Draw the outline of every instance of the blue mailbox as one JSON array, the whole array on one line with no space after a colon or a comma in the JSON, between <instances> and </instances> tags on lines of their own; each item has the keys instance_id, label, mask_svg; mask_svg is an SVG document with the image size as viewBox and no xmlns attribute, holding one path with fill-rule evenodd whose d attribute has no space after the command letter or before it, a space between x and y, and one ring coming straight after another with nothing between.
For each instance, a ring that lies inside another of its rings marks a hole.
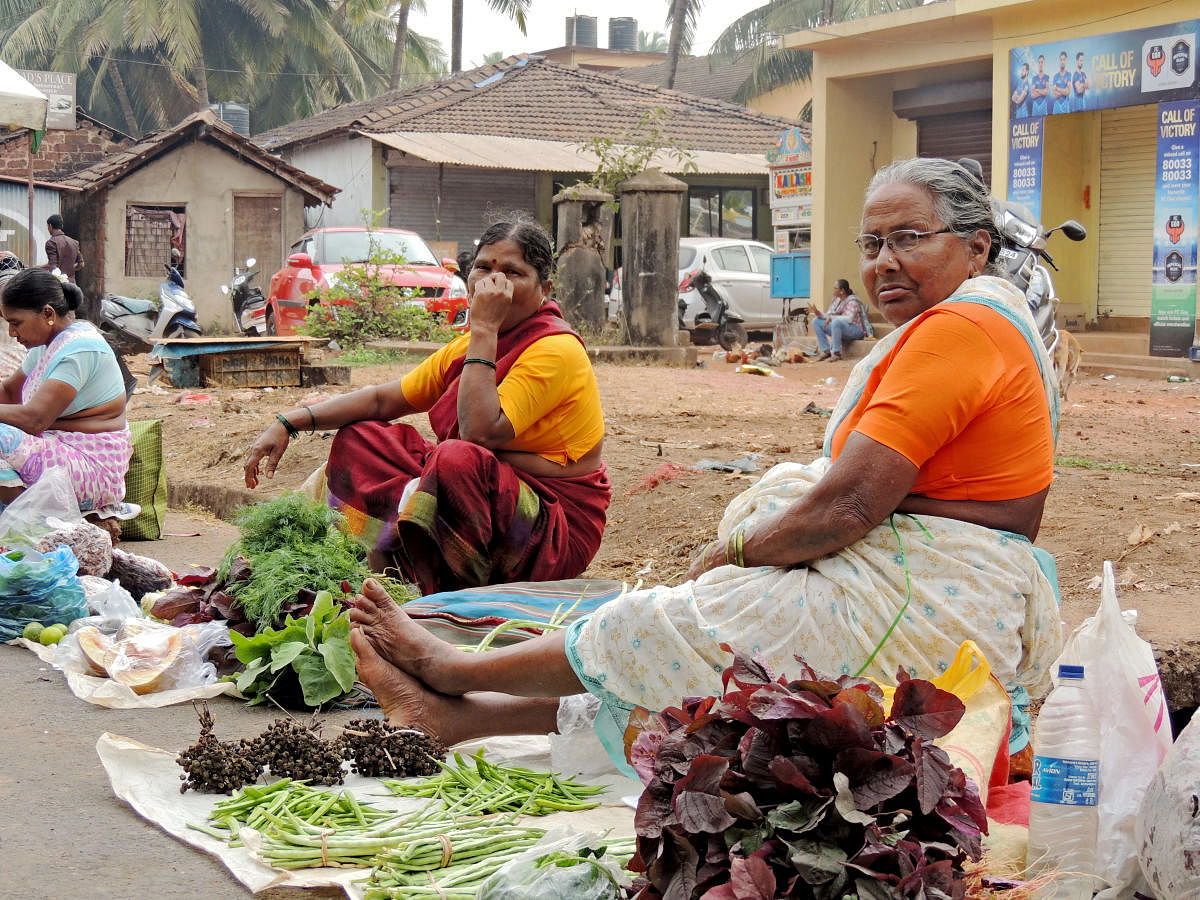
<instances>
[{"instance_id":1,"label":"blue mailbox","mask_svg":"<svg viewBox=\"0 0 1200 900\"><path fill-rule=\"evenodd\" d=\"M805 298L810 297L810 274L811 262L809 250L798 250L790 252L773 254L771 258L771 291L770 296L774 299Z\"/></svg>"}]
</instances>

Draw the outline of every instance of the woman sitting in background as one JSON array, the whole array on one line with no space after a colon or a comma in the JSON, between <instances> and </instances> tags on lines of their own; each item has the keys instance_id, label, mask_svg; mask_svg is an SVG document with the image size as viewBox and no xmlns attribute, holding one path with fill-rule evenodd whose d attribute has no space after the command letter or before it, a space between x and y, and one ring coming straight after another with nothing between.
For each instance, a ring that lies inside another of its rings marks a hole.
<instances>
[{"instance_id":1,"label":"woman sitting in background","mask_svg":"<svg viewBox=\"0 0 1200 900\"><path fill-rule=\"evenodd\" d=\"M819 361L829 359L836 361L843 359L843 346L845 342L862 339L868 334L867 311L858 297L851 292L849 281L840 278L835 284L832 303L824 314L811 305L808 312L813 316L813 327L820 351Z\"/></svg>"},{"instance_id":2,"label":"woman sitting in background","mask_svg":"<svg viewBox=\"0 0 1200 900\"><path fill-rule=\"evenodd\" d=\"M6 281L0 294L0 311L8 324L9 334L28 349L22 365L0 384L0 467L0 501L10 502L49 468L62 465L69 472L81 511L88 512L121 502L125 493L125 477L132 451L125 415L126 396L117 361L107 342L90 323L76 320L75 312L84 300L79 288L42 269L28 267Z\"/></svg>"},{"instance_id":3,"label":"woman sitting in background","mask_svg":"<svg viewBox=\"0 0 1200 900\"><path fill-rule=\"evenodd\" d=\"M572 578L582 573L599 548L611 491L601 453L604 425L597 384L584 344L550 299L552 255L549 237L536 221L521 219L493 224L482 236L467 277L470 333L457 337L401 379L281 414L250 449L245 468L247 486L256 486L262 460L269 478L297 429L338 429L325 472L330 504L346 515L349 530L367 544L375 572L395 568L425 593L521 580L544 581ZM426 410L437 441L428 442L412 426L391 421Z\"/></svg>"}]
</instances>

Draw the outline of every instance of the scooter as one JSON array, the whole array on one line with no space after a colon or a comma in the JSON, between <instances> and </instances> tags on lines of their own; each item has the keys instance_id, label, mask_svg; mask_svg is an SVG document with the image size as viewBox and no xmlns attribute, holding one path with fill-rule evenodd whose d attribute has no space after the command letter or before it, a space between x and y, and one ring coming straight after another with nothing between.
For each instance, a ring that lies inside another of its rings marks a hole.
<instances>
[{"instance_id":1,"label":"scooter","mask_svg":"<svg viewBox=\"0 0 1200 900\"><path fill-rule=\"evenodd\" d=\"M241 333L247 336L255 337L267 335L266 316L266 300L258 286L251 286L250 282L258 275L259 271L249 271L256 263L256 258L250 257L245 260L245 270L234 266L234 276L229 286L224 285L220 287L221 292L230 296L235 320Z\"/></svg>"},{"instance_id":2,"label":"scooter","mask_svg":"<svg viewBox=\"0 0 1200 900\"><path fill-rule=\"evenodd\" d=\"M687 303L681 296L678 301L679 327L691 331L694 343L704 344L716 341L725 351L730 351L737 345L744 345L749 339L743 324L744 319L730 310L730 303L722 288L713 283L710 275L703 269L692 276L691 284L704 300L706 308L697 314L690 330L684 321Z\"/></svg>"},{"instance_id":3,"label":"scooter","mask_svg":"<svg viewBox=\"0 0 1200 900\"><path fill-rule=\"evenodd\" d=\"M101 300L101 330L117 352L122 354L147 352L160 339L195 338L202 336L202 330L196 320L194 304L188 295L178 268L165 263L166 278L159 288L159 301L106 294Z\"/></svg>"}]
</instances>

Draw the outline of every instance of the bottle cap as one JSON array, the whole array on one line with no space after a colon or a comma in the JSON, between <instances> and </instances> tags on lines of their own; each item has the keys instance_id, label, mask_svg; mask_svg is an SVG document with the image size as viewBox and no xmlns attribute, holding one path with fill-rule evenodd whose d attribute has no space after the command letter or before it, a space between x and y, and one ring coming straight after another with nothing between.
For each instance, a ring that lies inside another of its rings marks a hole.
<instances>
[{"instance_id":1,"label":"bottle cap","mask_svg":"<svg viewBox=\"0 0 1200 900\"><path fill-rule=\"evenodd\" d=\"M1063 664L1059 666L1058 674L1060 678L1067 678L1080 679L1084 678L1084 666L1080 665L1073 665Z\"/></svg>"}]
</instances>

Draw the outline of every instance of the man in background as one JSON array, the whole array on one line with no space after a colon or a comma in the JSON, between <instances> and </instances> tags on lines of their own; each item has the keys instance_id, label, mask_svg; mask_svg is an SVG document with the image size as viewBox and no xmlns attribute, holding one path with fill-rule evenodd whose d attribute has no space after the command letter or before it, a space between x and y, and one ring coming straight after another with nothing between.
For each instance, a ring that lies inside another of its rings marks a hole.
<instances>
[{"instance_id":1,"label":"man in background","mask_svg":"<svg viewBox=\"0 0 1200 900\"><path fill-rule=\"evenodd\" d=\"M1037 59L1037 73L1031 78L1031 95L1032 99L1031 114L1034 118L1049 115L1049 104L1048 100L1050 76L1045 71L1045 55L1039 55Z\"/></svg>"},{"instance_id":2,"label":"man in background","mask_svg":"<svg viewBox=\"0 0 1200 900\"><path fill-rule=\"evenodd\" d=\"M1078 52L1076 58L1076 70L1072 77L1071 112L1087 111L1087 93L1089 82L1085 69L1085 57L1083 52Z\"/></svg>"},{"instance_id":3,"label":"man in background","mask_svg":"<svg viewBox=\"0 0 1200 900\"><path fill-rule=\"evenodd\" d=\"M50 236L45 245L47 263L42 267L51 270L58 269L73 284L76 280L76 272L83 267L84 263L78 242L65 234L63 230L63 218L58 214L53 214L47 220Z\"/></svg>"}]
</instances>

